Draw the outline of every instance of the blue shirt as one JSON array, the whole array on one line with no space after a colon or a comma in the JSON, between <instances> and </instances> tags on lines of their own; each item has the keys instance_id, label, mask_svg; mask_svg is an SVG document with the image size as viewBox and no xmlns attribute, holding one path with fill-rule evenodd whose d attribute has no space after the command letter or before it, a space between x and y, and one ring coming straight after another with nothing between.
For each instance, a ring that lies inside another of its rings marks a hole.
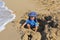
<instances>
[{"instance_id":1,"label":"blue shirt","mask_svg":"<svg viewBox=\"0 0 60 40\"><path fill-rule=\"evenodd\" d=\"M33 20L26 20L26 24L30 24L32 28L34 25L34 27L38 26L38 23Z\"/></svg>"}]
</instances>

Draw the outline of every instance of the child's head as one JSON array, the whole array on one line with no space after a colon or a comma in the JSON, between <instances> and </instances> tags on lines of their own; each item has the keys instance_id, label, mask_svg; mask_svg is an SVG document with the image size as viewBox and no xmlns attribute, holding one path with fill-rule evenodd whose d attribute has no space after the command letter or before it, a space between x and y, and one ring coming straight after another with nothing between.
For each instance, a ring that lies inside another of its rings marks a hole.
<instances>
[{"instance_id":1,"label":"child's head","mask_svg":"<svg viewBox=\"0 0 60 40\"><path fill-rule=\"evenodd\" d=\"M35 20L36 16L37 16L36 12L30 12L29 15L28 15L30 20Z\"/></svg>"},{"instance_id":2,"label":"child's head","mask_svg":"<svg viewBox=\"0 0 60 40\"><path fill-rule=\"evenodd\" d=\"M29 16L30 20L35 20L35 17L31 16L30 17Z\"/></svg>"}]
</instances>

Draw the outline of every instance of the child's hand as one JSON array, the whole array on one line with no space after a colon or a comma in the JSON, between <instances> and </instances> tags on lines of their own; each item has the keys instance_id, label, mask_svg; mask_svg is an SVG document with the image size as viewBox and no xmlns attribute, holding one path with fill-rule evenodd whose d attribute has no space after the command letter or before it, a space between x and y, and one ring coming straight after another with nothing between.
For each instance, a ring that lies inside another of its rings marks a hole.
<instances>
[{"instance_id":1,"label":"child's hand","mask_svg":"<svg viewBox=\"0 0 60 40\"><path fill-rule=\"evenodd\" d=\"M34 31L37 32L37 30Z\"/></svg>"},{"instance_id":2,"label":"child's hand","mask_svg":"<svg viewBox=\"0 0 60 40\"><path fill-rule=\"evenodd\" d=\"M22 27L21 25L20 30L24 29L23 25Z\"/></svg>"},{"instance_id":3,"label":"child's hand","mask_svg":"<svg viewBox=\"0 0 60 40\"><path fill-rule=\"evenodd\" d=\"M35 30L36 33L38 29L38 28L36 25Z\"/></svg>"}]
</instances>

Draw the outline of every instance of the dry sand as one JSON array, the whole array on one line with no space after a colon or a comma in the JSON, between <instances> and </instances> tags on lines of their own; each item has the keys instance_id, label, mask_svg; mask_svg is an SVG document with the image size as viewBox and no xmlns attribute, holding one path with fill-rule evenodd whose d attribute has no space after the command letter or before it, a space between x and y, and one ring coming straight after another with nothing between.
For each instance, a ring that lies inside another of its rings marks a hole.
<instances>
[{"instance_id":1,"label":"dry sand","mask_svg":"<svg viewBox=\"0 0 60 40\"><path fill-rule=\"evenodd\" d=\"M37 13L49 13L47 10L50 9L51 12L55 10L55 11L60 9L59 7L60 7L60 5L59 5L60 3L57 3L56 0L55 1L56 3L52 5L48 5L48 4L51 4L51 1L49 1L47 2L47 5L46 5L46 0L44 4L41 4L41 1L40 0L37 1L37 0L4 0L6 2L6 4L8 6L9 9L13 10L15 15L16 15L16 19L14 21L6 25L6 29L0 33L0 40L19 40L19 38L20 37L17 29L19 27L19 22L21 18L20 17L24 15L24 13L25 13L31 10L31 11L36 11ZM58 2L60 2L59 0ZM42 0L43 1L43 0ZM46 6L45 5L46 5ZM47 5L48 5L48 6ZM40 12L39 12L40 11Z\"/></svg>"}]
</instances>

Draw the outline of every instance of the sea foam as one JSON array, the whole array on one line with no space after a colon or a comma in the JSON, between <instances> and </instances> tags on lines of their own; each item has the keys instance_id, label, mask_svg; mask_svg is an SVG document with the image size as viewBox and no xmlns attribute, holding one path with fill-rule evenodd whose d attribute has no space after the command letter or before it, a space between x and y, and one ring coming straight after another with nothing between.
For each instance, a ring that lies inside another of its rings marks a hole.
<instances>
[{"instance_id":1,"label":"sea foam","mask_svg":"<svg viewBox=\"0 0 60 40\"><path fill-rule=\"evenodd\" d=\"M12 19L15 19L16 15L15 17L15 14L12 13L14 12L7 7L5 5L4 1L0 1L0 32L4 30L5 29L5 25L10 22L14 20Z\"/></svg>"}]
</instances>

